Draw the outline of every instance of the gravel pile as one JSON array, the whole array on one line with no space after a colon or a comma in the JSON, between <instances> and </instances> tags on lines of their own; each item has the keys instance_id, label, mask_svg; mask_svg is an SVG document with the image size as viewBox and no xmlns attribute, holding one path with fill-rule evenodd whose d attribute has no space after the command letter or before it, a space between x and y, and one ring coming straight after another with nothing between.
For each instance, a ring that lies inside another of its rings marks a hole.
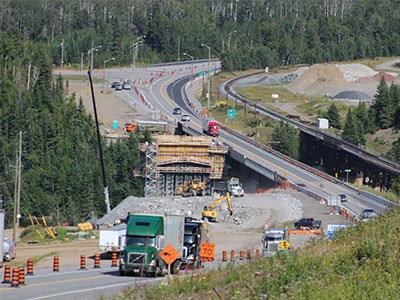
<instances>
[{"instance_id":1,"label":"gravel pile","mask_svg":"<svg viewBox=\"0 0 400 300\"><path fill-rule=\"evenodd\" d=\"M368 95L362 92L354 91L344 91L337 94L332 98L335 99L342 99L361 100L368 100L372 98Z\"/></svg>"},{"instance_id":2,"label":"gravel pile","mask_svg":"<svg viewBox=\"0 0 400 300\"><path fill-rule=\"evenodd\" d=\"M197 218L201 218L201 213L204 206L211 204L212 200L208 197L154 197L140 198L130 196L124 200L108 214L101 218L98 222L99 225L111 225L121 220L125 219L129 212L132 213L147 213L162 214L165 212L176 213L180 213L188 215L192 215ZM235 204L235 201L240 202L240 197L236 201L235 197L232 201L233 203L234 215L230 217L226 202L222 202L217 206L218 216L218 222L231 224L242 225L246 224L251 219L260 216L264 213L265 209L251 207L239 204ZM298 203L291 204L284 210L288 212L288 220L292 217L291 211L296 209ZM294 202L292 201L286 201L289 197L283 197L281 194L279 197L285 202ZM255 201L258 195L252 195L252 199L254 197ZM268 195L270 196L275 197L275 195Z\"/></svg>"},{"instance_id":3,"label":"gravel pile","mask_svg":"<svg viewBox=\"0 0 400 300\"><path fill-rule=\"evenodd\" d=\"M361 64L337 64L336 66L343 74L347 82L354 82L363 77L371 77L375 76L378 72L375 71L371 68L365 65Z\"/></svg>"}]
</instances>

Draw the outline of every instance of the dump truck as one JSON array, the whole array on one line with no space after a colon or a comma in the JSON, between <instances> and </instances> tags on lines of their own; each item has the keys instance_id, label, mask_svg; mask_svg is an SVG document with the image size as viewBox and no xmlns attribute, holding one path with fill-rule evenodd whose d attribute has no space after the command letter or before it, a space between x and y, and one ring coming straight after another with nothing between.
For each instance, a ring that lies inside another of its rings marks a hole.
<instances>
[{"instance_id":1,"label":"dump truck","mask_svg":"<svg viewBox=\"0 0 400 300\"><path fill-rule=\"evenodd\" d=\"M128 216L124 250L119 260L119 273L121 277L132 273L142 276L144 275L156 277L158 275L163 275L170 269L172 274L179 272L182 261L185 216L181 214L164 213L164 215L148 214L133 214ZM164 255L167 255L174 259L170 263L170 267L166 264ZM173 249L176 250L165 254L164 249Z\"/></svg>"},{"instance_id":2,"label":"dump truck","mask_svg":"<svg viewBox=\"0 0 400 300\"><path fill-rule=\"evenodd\" d=\"M199 180L193 180L189 181L185 181L184 184L177 189L177 193L178 195L182 195L183 197L196 196L204 196L205 194L205 182L203 182Z\"/></svg>"},{"instance_id":3,"label":"dump truck","mask_svg":"<svg viewBox=\"0 0 400 300\"><path fill-rule=\"evenodd\" d=\"M244 195L244 191L241 184L240 183L239 178L233 177L232 176L229 180L219 181L214 181L213 190L215 192L224 194L227 192L229 192L231 196L239 197L243 197Z\"/></svg>"},{"instance_id":4,"label":"dump truck","mask_svg":"<svg viewBox=\"0 0 400 300\"><path fill-rule=\"evenodd\" d=\"M269 256L274 254L278 251L282 250L286 250L280 248L280 243L285 240L286 240L287 233L286 235L286 229L282 228L267 228L269 229L265 229L262 239L262 248L263 256Z\"/></svg>"},{"instance_id":5,"label":"dump truck","mask_svg":"<svg viewBox=\"0 0 400 300\"><path fill-rule=\"evenodd\" d=\"M107 254L111 254L113 252L120 252L124 250L126 230L127 224L120 224L109 228L101 229L99 233L99 250L102 251L107 252Z\"/></svg>"},{"instance_id":6,"label":"dump truck","mask_svg":"<svg viewBox=\"0 0 400 300\"><path fill-rule=\"evenodd\" d=\"M218 217L218 213L216 209L217 205L223 201L226 200L228 205L228 209L229 211L231 216L232 216L234 211L229 193L227 191L226 195L223 195L212 202L211 206L204 206L202 214L202 218L203 220L207 220L211 222L216 222Z\"/></svg>"},{"instance_id":7,"label":"dump truck","mask_svg":"<svg viewBox=\"0 0 400 300\"><path fill-rule=\"evenodd\" d=\"M190 217L185 217L184 238L183 253L181 269L185 269L193 267L201 267L200 254L200 248L202 243L206 242L210 242L211 231L210 224L207 222Z\"/></svg>"},{"instance_id":8,"label":"dump truck","mask_svg":"<svg viewBox=\"0 0 400 300\"><path fill-rule=\"evenodd\" d=\"M219 136L219 125L217 120L211 118L207 118L202 120L202 129L204 134L216 137Z\"/></svg>"}]
</instances>

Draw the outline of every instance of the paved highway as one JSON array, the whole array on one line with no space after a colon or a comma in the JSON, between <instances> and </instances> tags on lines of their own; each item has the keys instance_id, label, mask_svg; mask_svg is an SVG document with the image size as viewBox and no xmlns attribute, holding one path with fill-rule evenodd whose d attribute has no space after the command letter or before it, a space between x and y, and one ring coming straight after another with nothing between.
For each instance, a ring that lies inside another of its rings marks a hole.
<instances>
[{"instance_id":1,"label":"paved highway","mask_svg":"<svg viewBox=\"0 0 400 300\"><path fill-rule=\"evenodd\" d=\"M155 279L153 278L127 277L120 277L118 274L118 268L102 267L101 269L73 270L60 270L60 272L53 272L49 269L38 270L39 273L32 276L26 276L25 279L26 284L19 287L10 287L10 283L2 283L0 286L0 299L9 300L20 300L24 299L29 300L50 299L67 300L74 299L81 300L85 299L89 300L100 299L101 296L105 297L115 295L120 292L128 286L141 285L158 280L162 280L162 278Z\"/></svg>"},{"instance_id":2,"label":"paved highway","mask_svg":"<svg viewBox=\"0 0 400 300\"><path fill-rule=\"evenodd\" d=\"M185 128L201 134L201 119L197 113L201 111L201 107L194 98L194 94L190 87L191 63L186 64L154 66L143 69L109 69L106 73L106 80L111 81L130 78L136 88L129 91L118 92L118 98L146 112L151 116L156 116L162 120L175 124L180 121ZM34 276L26 276L26 285L19 288L11 288L9 284L1 284L0 289L0 299L14 300L21 299L97 299L101 296L115 295L128 286L147 283L163 279L128 277L119 277L116 268L101 268L103 269L75 270L63 270L59 273L43 270ZM244 161L251 161L266 167L296 184L326 196L344 193L348 196L349 201L343 205L358 215L363 207L370 207L381 213L387 208L387 203L372 200L343 185L326 180L272 154L227 131L222 131L218 140L228 145L238 153ZM191 120L187 122L181 122L180 117L172 114L172 109L177 106L181 106L184 112L191 115ZM208 70L208 65L203 61L194 63L195 73ZM103 72L94 72L94 76L103 77ZM213 61L213 67L219 68L219 64ZM80 74L86 74L86 72L74 72ZM95 88L101 88L98 84Z\"/></svg>"}]
</instances>

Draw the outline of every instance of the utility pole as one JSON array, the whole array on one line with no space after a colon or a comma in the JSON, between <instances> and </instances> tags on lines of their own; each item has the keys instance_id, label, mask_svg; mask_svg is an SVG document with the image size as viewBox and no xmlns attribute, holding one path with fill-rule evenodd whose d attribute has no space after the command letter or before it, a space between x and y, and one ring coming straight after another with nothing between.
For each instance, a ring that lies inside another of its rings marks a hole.
<instances>
[{"instance_id":1,"label":"utility pole","mask_svg":"<svg viewBox=\"0 0 400 300\"><path fill-rule=\"evenodd\" d=\"M94 113L97 135L99 151L100 161L103 180L104 191L105 197L106 208L107 214L111 212L110 204L108 188L107 180L106 178L104 161L102 147L101 143L101 139L99 127L97 111L94 93L93 84L91 74L91 69L89 69L88 73L91 91L93 104Z\"/></svg>"},{"instance_id":2,"label":"utility pole","mask_svg":"<svg viewBox=\"0 0 400 300\"><path fill-rule=\"evenodd\" d=\"M4 222L5 218L4 201L3 194L0 194L0 266L2 265L4 257L4 250L3 246L4 234Z\"/></svg>"},{"instance_id":3,"label":"utility pole","mask_svg":"<svg viewBox=\"0 0 400 300\"><path fill-rule=\"evenodd\" d=\"M18 151L16 155L15 178L14 191L14 199L13 220L13 240L16 245L17 237L17 231L19 227L19 220L20 216L19 209L20 205L20 201L21 173L21 169L20 164L21 166L22 138L22 131L20 131L19 134L19 147Z\"/></svg>"},{"instance_id":4,"label":"utility pole","mask_svg":"<svg viewBox=\"0 0 400 300\"><path fill-rule=\"evenodd\" d=\"M19 228L19 222L21 217L20 210L20 203L21 185L21 174L22 156L22 131L20 131L19 134L19 146L18 165L18 179L17 198L17 228Z\"/></svg>"}]
</instances>

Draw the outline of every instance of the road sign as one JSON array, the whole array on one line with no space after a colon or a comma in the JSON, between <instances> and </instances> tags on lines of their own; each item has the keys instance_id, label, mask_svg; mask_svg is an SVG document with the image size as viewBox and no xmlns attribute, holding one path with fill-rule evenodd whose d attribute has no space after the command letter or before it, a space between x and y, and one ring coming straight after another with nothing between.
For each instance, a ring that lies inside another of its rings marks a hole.
<instances>
[{"instance_id":1,"label":"road sign","mask_svg":"<svg viewBox=\"0 0 400 300\"><path fill-rule=\"evenodd\" d=\"M283 240L279 243L279 247L284 250L286 250L290 247L290 243L288 241L284 240Z\"/></svg>"},{"instance_id":2,"label":"road sign","mask_svg":"<svg viewBox=\"0 0 400 300\"><path fill-rule=\"evenodd\" d=\"M169 244L161 251L160 255L161 257L167 265L171 265L180 255L180 253L170 244Z\"/></svg>"},{"instance_id":3,"label":"road sign","mask_svg":"<svg viewBox=\"0 0 400 300\"><path fill-rule=\"evenodd\" d=\"M344 171L347 173L351 172L351 169L345 169Z\"/></svg>"},{"instance_id":4,"label":"road sign","mask_svg":"<svg viewBox=\"0 0 400 300\"><path fill-rule=\"evenodd\" d=\"M200 257L202 261L212 261L214 260L214 256L215 244L211 243L205 243L205 242L201 244L200 251Z\"/></svg>"},{"instance_id":5,"label":"road sign","mask_svg":"<svg viewBox=\"0 0 400 300\"><path fill-rule=\"evenodd\" d=\"M236 117L236 109L228 109L227 112L227 117L231 119L237 118Z\"/></svg>"},{"instance_id":6,"label":"road sign","mask_svg":"<svg viewBox=\"0 0 400 300\"><path fill-rule=\"evenodd\" d=\"M199 76L201 77L205 77L207 73L203 71L204 72L199 72Z\"/></svg>"}]
</instances>

